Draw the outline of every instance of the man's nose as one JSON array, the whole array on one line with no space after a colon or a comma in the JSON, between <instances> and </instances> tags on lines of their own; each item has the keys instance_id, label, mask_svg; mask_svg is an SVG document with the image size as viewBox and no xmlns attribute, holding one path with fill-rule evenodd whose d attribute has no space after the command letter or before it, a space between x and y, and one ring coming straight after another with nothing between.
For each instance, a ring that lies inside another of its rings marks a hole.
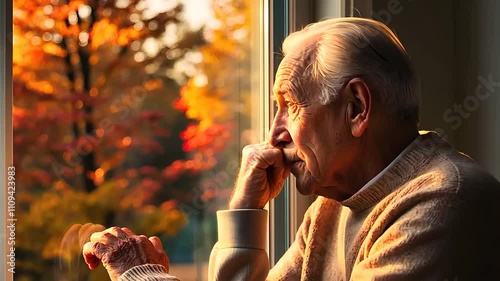
<instances>
[{"instance_id":1,"label":"man's nose","mask_svg":"<svg viewBox=\"0 0 500 281\"><path fill-rule=\"evenodd\" d=\"M278 113L273 121L272 127L271 127L270 131L269 142L272 146L277 147L286 147L287 145L288 144L292 142L292 139L290 134L287 128L287 118L278 112Z\"/></svg>"}]
</instances>

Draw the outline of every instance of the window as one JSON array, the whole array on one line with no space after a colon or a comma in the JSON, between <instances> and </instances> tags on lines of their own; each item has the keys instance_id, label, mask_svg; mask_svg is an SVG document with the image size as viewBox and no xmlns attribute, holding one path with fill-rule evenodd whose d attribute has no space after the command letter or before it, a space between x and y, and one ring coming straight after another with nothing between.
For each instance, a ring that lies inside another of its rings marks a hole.
<instances>
[{"instance_id":1,"label":"window","mask_svg":"<svg viewBox=\"0 0 500 281\"><path fill-rule=\"evenodd\" d=\"M170 259L172 274L178 274L184 280L206 280L208 258L216 237L215 210L226 208L237 171L242 146L262 140L269 117L263 118L268 110L269 68L268 31L268 2L245 0L184 1L122 0L113 1L13 0L13 142L17 184L16 199L16 280L106 280L107 274L103 268L90 272L82 263L80 246L90 231L115 225L126 226L137 233L159 236Z\"/></svg>"},{"instance_id":2,"label":"window","mask_svg":"<svg viewBox=\"0 0 500 281\"><path fill-rule=\"evenodd\" d=\"M208 256L216 237L215 211L226 207L239 163L241 148L246 144L266 139L274 111L269 96L275 70L280 60L281 42L287 34L313 21L313 14L318 18L339 16L349 9L345 1L231 0L138 1L14 0L0 10L0 18L9 26L14 23L13 34L0 29L2 35L12 36L13 45L0 39L0 67L13 64L0 71L0 83L10 95L0 95L0 112L5 113L5 132L11 132L10 121L12 116L14 135L0 140L0 147L6 147L6 165L15 165L17 182L16 201L16 280L106 280L103 268L91 273L81 262L78 236L85 237L85 230L92 230L86 223L127 226L138 233L160 236L171 262L171 270L185 280L205 280ZM291 244L306 208L312 200L298 195L291 176L280 196L270 204L270 229L269 252L272 265L276 262Z\"/></svg>"}]
</instances>

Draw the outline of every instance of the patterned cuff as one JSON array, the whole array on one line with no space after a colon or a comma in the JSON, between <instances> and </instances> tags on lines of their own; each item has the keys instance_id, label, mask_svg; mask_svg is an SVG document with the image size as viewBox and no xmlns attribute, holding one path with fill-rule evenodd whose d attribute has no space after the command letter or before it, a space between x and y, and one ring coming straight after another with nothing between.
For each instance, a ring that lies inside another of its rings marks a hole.
<instances>
[{"instance_id":1,"label":"patterned cuff","mask_svg":"<svg viewBox=\"0 0 500 281\"><path fill-rule=\"evenodd\" d=\"M157 264L144 264L142 265L136 266L128 270L120 276L119 280L122 281L181 281L176 277L169 274L164 266Z\"/></svg>"}]
</instances>

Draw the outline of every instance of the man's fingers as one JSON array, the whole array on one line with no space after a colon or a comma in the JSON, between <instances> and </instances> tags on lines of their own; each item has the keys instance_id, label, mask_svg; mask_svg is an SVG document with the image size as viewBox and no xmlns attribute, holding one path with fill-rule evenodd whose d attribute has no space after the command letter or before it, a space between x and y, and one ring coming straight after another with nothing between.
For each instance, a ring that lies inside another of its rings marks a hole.
<instances>
[{"instance_id":1,"label":"man's fingers","mask_svg":"<svg viewBox=\"0 0 500 281\"><path fill-rule=\"evenodd\" d=\"M109 242L113 243L117 241L117 239L126 239L133 235L134 235L130 230L126 229L127 231L121 228L115 226L104 230L99 232L94 232L90 237L90 241L93 242L98 242L106 244L111 243Z\"/></svg>"},{"instance_id":2,"label":"man's fingers","mask_svg":"<svg viewBox=\"0 0 500 281\"><path fill-rule=\"evenodd\" d=\"M106 232L104 231L100 231L98 232L94 232L90 237L90 242L100 242L102 240L103 234Z\"/></svg>"},{"instance_id":3,"label":"man's fingers","mask_svg":"<svg viewBox=\"0 0 500 281\"><path fill-rule=\"evenodd\" d=\"M103 256L107 249L105 245L101 243L97 242L87 242L83 247L83 254L85 262L86 262L91 270L97 268Z\"/></svg>"},{"instance_id":4,"label":"man's fingers","mask_svg":"<svg viewBox=\"0 0 500 281\"><path fill-rule=\"evenodd\" d=\"M101 243L105 245L109 245L117 243L121 239L110 233L105 233L102 235L102 239L97 243Z\"/></svg>"},{"instance_id":5,"label":"man's fingers","mask_svg":"<svg viewBox=\"0 0 500 281\"><path fill-rule=\"evenodd\" d=\"M162 251L162 252L164 251L162 245L161 241L158 237L154 236L152 237L149 238L149 239L153 245L158 251Z\"/></svg>"},{"instance_id":6,"label":"man's fingers","mask_svg":"<svg viewBox=\"0 0 500 281\"><path fill-rule=\"evenodd\" d=\"M277 167L275 168L280 168L284 167L283 153L280 149L268 146L269 147L262 147L248 146L244 148L244 160L241 161L247 161L256 167L262 169L266 169L270 166Z\"/></svg>"},{"instance_id":7,"label":"man's fingers","mask_svg":"<svg viewBox=\"0 0 500 281\"><path fill-rule=\"evenodd\" d=\"M130 230L129 228L124 227L120 229L122 230L122 231L126 233L129 237L134 236L135 236L135 233Z\"/></svg>"},{"instance_id":8,"label":"man's fingers","mask_svg":"<svg viewBox=\"0 0 500 281\"><path fill-rule=\"evenodd\" d=\"M121 228L119 227L114 226L116 227L109 228L106 232L110 233L121 239L126 239L130 236Z\"/></svg>"},{"instance_id":9,"label":"man's fingers","mask_svg":"<svg viewBox=\"0 0 500 281\"><path fill-rule=\"evenodd\" d=\"M163 255L165 255L166 260L166 264L162 264L166 267L167 273L169 270L169 260L167 255L166 255L162 246L161 240L158 237L154 236L152 237L149 238L149 239L157 251L159 252Z\"/></svg>"},{"instance_id":10,"label":"man's fingers","mask_svg":"<svg viewBox=\"0 0 500 281\"><path fill-rule=\"evenodd\" d=\"M96 243L101 243L107 245L111 245L109 244L115 243L120 239L113 234L109 232L104 231L102 232L97 232L92 234L90 240L91 242Z\"/></svg>"}]
</instances>

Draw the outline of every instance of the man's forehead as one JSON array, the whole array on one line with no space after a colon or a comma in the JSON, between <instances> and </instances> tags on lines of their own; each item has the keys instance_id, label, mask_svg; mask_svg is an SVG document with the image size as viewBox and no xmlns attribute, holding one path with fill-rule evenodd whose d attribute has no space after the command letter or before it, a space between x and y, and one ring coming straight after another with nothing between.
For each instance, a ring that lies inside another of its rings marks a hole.
<instances>
[{"instance_id":1,"label":"man's forehead","mask_svg":"<svg viewBox=\"0 0 500 281\"><path fill-rule=\"evenodd\" d=\"M276 82L273 87L274 93L280 95L289 92L290 83L292 83L291 79L299 73L303 74L307 65L311 64L312 55L315 51L316 45L318 38L317 33L309 32L298 32L288 36L283 45L283 50L284 56L277 71Z\"/></svg>"},{"instance_id":2,"label":"man's forehead","mask_svg":"<svg viewBox=\"0 0 500 281\"><path fill-rule=\"evenodd\" d=\"M303 53L312 51L315 49L317 42L319 38L319 32L307 31L301 31L292 34L286 38L283 44L283 52L285 57L288 55L295 55Z\"/></svg>"}]
</instances>

